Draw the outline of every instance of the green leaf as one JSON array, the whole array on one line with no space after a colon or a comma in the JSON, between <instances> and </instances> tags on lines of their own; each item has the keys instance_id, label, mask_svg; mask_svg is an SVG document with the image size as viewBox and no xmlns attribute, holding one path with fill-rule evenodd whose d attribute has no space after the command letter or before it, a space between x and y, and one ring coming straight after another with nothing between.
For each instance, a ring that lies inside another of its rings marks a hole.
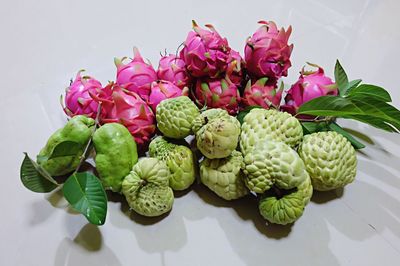
<instances>
[{"instance_id":1,"label":"green leaf","mask_svg":"<svg viewBox=\"0 0 400 266\"><path fill-rule=\"evenodd\" d=\"M65 142L61 142L55 146L51 154L48 159L52 159L60 157L69 156L73 156L78 155L79 151L80 153L82 149L82 145L80 143L72 141L63 141Z\"/></svg>"},{"instance_id":2,"label":"green leaf","mask_svg":"<svg viewBox=\"0 0 400 266\"><path fill-rule=\"evenodd\" d=\"M362 81L361 79L356 79L358 80L353 80L349 82L348 83L346 86L344 90L345 91L345 95L349 94L350 91L359 85Z\"/></svg>"},{"instance_id":3,"label":"green leaf","mask_svg":"<svg viewBox=\"0 0 400 266\"><path fill-rule=\"evenodd\" d=\"M237 118L241 125L243 122L244 118L250 111L251 110L255 108L263 108L260 106L249 106L244 109L245 110L240 111L236 118Z\"/></svg>"},{"instance_id":4,"label":"green leaf","mask_svg":"<svg viewBox=\"0 0 400 266\"><path fill-rule=\"evenodd\" d=\"M304 135L311 134L317 132L325 131L329 130L329 126L327 122L301 122L301 124L303 128L303 133Z\"/></svg>"},{"instance_id":5,"label":"green leaf","mask_svg":"<svg viewBox=\"0 0 400 266\"><path fill-rule=\"evenodd\" d=\"M350 90L346 96L346 97L350 97L355 98L360 97L364 98L369 97L374 98L381 101L387 102L391 102L392 100L390 94L383 88L378 86L367 84L363 84Z\"/></svg>"},{"instance_id":6,"label":"green leaf","mask_svg":"<svg viewBox=\"0 0 400 266\"><path fill-rule=\"evenodd\" d=\"M359 120L360 121L371 125L391 132L395 132L400 130L400 111L388 104L374 98L357 96L358 97L347 97L345 98L337 96L321 96L323 97L316 98L303 104L299 109L298 113L317 116L327 116L340 117Z\"/></svg>"},{"instance_id":7,"label":"green leaf","mask_svg":"<svg viewBox=\"0 0 400 266\"><path fill-rule=\"evenodd\" d=\"M46 193L51 191L58 187L57 182L39 165L29 157L27 153L24 153L25 157L22 163L20 170L20 177L21 181L26 188L34 192L42 193Z\"/></svg>"},{"instance_id":8,"label":"green leaf","mask_svg":"<svg viewBox=\"0 0 400 266\"><path fill-rule=\"evenodd\" d=\"M339 93L341 96L346 94L346 86L348 86L348 79L347 75L344 70L339 61L340 60L336 60L336 63L334 72L335 78L335 82L338 86Z\"/></svg>"},{"instance_id":9,"label":"green leaf","mask_svg":"<svg viewBox=\"0 0 400 266\"><path fill-rule=\"evenodd\" d=\"M104 224L106 218L107 208L107 197L102 185L100 181L97 177L92 174L88 172L82 172L80 173L75 173L68 178L64 184L63 189L64 196L74 209L83 214L91 224L100 225Z\"/></svg>"},{"instance_id":10,"label":"green leaf","mask_svg":"<svg viewBox=\"0 0 400 266\"><path fill-rule=\"evenodd\" d=\"M365 146L364 144L360 142L355 138L348 132L341 127L335 122L329 124L329 128L334 131L344 136L352 145L355 149L360 149L365 148Z\"/></svg>"}]
</instances>

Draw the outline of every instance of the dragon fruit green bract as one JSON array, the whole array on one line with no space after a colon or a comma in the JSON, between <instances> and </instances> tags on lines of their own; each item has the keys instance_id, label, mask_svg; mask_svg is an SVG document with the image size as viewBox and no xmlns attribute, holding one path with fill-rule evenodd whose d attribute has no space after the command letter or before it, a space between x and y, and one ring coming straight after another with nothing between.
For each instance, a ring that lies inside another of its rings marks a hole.
<instances>
[{"instance_id":1,"label":"dragon fruit green bract","mask_svg":"<svg viewBox=\"0 0 400 266\"><path fill-rule=\"evenodd\" d=\"M289 90L285 98L285 104L281 106L283 110L292 114L296 114L299 107L304 103L318 97L328 95L338 95L337 85L328 77L324 74L324 70L320 67L313 64L309 65L318 67L318 71L305 71L304 67L300 73L300 76L298 80Z\"/></svg>"},{"instance_id":2,"label":"dragon fruit green bract","mask_svg":"<svg viewBox=\"0 0 400 266\"><path fill-rule=\"evenodd\" d=\"M265 77L258 80L252 85L250 79L245 88L243 97L242 101L245 106L259 106L265 109L269 109L271 107L279 107L281 100L282 95L283 87L279 89L272 85L266 85L268 78Z\"/></svg>"},{"instance_id":3,"label":"dragon fruit green bract","mask_svg":"<svg viewBox=\"0 0 400 266\"><path fill-rule=\"evenodd\" d=\"M149 64L145 63L137 48L135 46L134 51L134 58L127 65L122 62L125 58L119 59L115 57L114 61L117 68L116 84L130 91L137 93L143 100L147 100L150 93L150 88L153 81L157 80L157 75L153 67Z\"/></svg>"},{"instance_id":4,"label":"dragon fruit green bract","mask_svg":"<svg viewBox=\"0 0 400 266\"><path fill-rule=\"evenodd\" d=\"M64 112L70 117L78 115L85 115L92 118L95 118L97 113L98 103L91 98L90 93L97 94L97 91L101 89L102 87L101 83L95 79L89 76L81 76L81 72L84 70L80 70L77 74L75 79L66 90L65 103L65 108L63 105Z\"/></svg>"},{"instance_id":5,"label":"dragon fruit green bract","mask_svg":"<svg viewBox=\"0 0 400 266\"><path fill-rule=\"evenodd\" d=\"M198 79L196 83L195 96L197 100L200 104L209 108L221 108L228 111L232 115L236 114L239 106L240 96L237 86L228 79Z\"/></svg>"},{"instance_id":6,"label":"dragon fruit green bract","mask_svg":"<svg viewBox=\"0 0 400 266\"><path fill-rule=\"evenodd\" d=\"M156 112L156 108L159 103L163 100L165 99L174 98L182 95L187 96L188 94L188 90L187 88L183 89L183 90L176 86L171 82L167 81L160 80L156 82L153 82L151 86L151 90L148 102L149 105L152 109L154 113Z\"/></svg>"},{"instance_id":7,"label":"dragon fruit green bract","mask_svg":"<svg viewBox=\"0 0 400 266\"><path fill-rule=\"evenodd\" d=\"M102 109L100 119L102 124L115 122L123 124L131 133L139 147L148 143L155 132L155 117L149 106L135 93L122 88L115 84L111 83L104 88L99 96L92 95L98 102L102 102Z\"/></svg>"},{"instance_id":8,"label":"dragon fruit green bract","mask_svg":"<svg viewBox=\"0 0 400 266\"><path fill-rule=\"evenodd\" d=\"M190 83L191 79L186 70L186 65L184 61L180 58L172 54L168 55L169 56L164 56L160 59L157 74L158 79L172 82L173 84L182 89L185 87L190 87Z\"/></svg>"},{"instance_id":9,"label":"dragon fruit green bract","mask_svg":"<svg viewBox=\"0 0 400 266\"><path fill-rule=\"evenodd\" d=\"M183 48L180 53L180 56L184 61L190 74L194 77L216 77L226 70L230 49L226 38L222 38L212 25L205 25L210 30L206 30L200 27L193 21L193 31L189 32Z\"/></svg>"},{"instance_id":10,"label":"dragon fruit green bract","mask_svg":"<svg viewBox=\"0 0 400 266\"><path fill-rule=\"evenodd\" d=\"M290 57L294 44L288 45L288 40L291 33L291 26L285 31L284 27L279 30L274 22L260 21L261 26L252 36L248 38L245 48L245 59L248 73L253 78L269 77L269 82L276 82L281 76L287 76L287 69L291 66Z\"/></svg>"}]
</instances>

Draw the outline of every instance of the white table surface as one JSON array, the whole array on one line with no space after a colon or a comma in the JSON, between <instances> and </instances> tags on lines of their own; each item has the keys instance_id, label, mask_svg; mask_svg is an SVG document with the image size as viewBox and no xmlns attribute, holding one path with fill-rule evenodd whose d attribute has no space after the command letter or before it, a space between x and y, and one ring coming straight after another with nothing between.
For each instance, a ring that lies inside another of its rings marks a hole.
<instances>
[{"instance_id":1,"label":"white table surface","mask_svg":"<svg viewBox=\"0 0 400 266\"><path fill-rule=\"evenodd\" d=\"M400 2L395 0L277 1L139 1L43 1L16 0L0 2L0 91L0 141L2 181L0 187L0 265L58 265L327 265L400 265L400 135L386 133L367 126L352 122L343 123L348 127L368 135L370 144L358 157L359 161L356 181L341 192L317 193L307 207L303 217L291 227L268 225L259 216L256 205L250 198L230 203L219 199L201 185L176 200L170 215L159 221L128 214L124 205L119 202L110 202L106 225L98 228L88 224L84 217L68 210L59 193L45 195L32 193L23 187L19 179L19 169L25 150L34 156L55 129L62 126L66 119L59 105L59 96L77 71L83 67L104 83L115 78L114 56L130 56L134 44L156 67L160 51L174 51L185 38L191 27L191 19L196 19L199 24L212 23L229 41L232 47L242 52L245 38L257 29L257 20L274 20L281 26L293 25L292 41L295 45L292 57L293 65L284 83L291 83L297 79L299 70L306 60L325 67L327 73L332 74L335 59L339 58L352 79L363 77L365 82L383 86L391 92L395 106L400 107L399 87L400 37Z\"/></svg>"}]
</instances>

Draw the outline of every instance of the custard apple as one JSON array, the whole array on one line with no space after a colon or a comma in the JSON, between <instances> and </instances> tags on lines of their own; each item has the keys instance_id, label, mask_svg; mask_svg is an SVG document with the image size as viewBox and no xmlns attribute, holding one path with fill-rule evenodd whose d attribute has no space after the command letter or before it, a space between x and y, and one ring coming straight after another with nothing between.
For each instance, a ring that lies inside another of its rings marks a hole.
<instances>
[{"instance_id":1,"label":"custard apple","mask_svg":"<svg viewBox=\"0 0 400 266\"><path fill-rule=\"evenodd\" d=\"M200 128L209 122L217 118L226 117L230 116L229 115L229 114L226 110L219 108L212 108L214 109L210 109L206 110L203 112L198 116L196 118L193 122L193 124L192 129L194 133L197 133L198 130L200 130Z\"/></svg>"},{"instance_id":2,"label":"custard apple","mask_svg":"<svg viewBox=\"0 0 400 266\"><path fill-rule=\"evenodd\" d=\"M278 141L281 141L293 148L299 144L303 136L303 130L299 121L294 117L288 113L270 109L269 110L258 108L254 108L244 118L241 129L240 144L240 148L243 154L245 155L254 147L268 138Z\"/></svg>"},{"instance_id":3,"label":"custard apple","mask_svg":"<svg viewBox=\"0 0 400 266\"><path fill-rule=\"evenodd\" d=\"M246 195L250 192L244 184L244 175L241 169L243 162L243 157L241 153L237 151L233 151L229 157L221 159L204 159L200 164L200 175L202 183L218 195L226 200L230 200L237 199Z\"/></svg>"},{"instance_id":4,"label":"custard apple","mask_svg":"<svg viewBox=\"0 0 400 266\"><path fill-rule=\"evenodd\" d=\"M169 186L174 190L182 190L186 189L194 182L195 178L194 158L191 150L187 147L183 145L178 145L168 142L165 137L160 136L151 141L149 148L149 154L151 157L155 157L165 162L169 169L171 173L169 181Z\"/></svg>"},{"instance_id":5,"label":"custard apple","mask_svg":"<svg viewBox=\"0 0 400 266\"><path fill-rule=\"evenodd\" d=\"M333 131L329 131L327 132L320 132L311 134L304 137L303 141L300 145L298 151L306 166L306 168L311 178L314 189L321 191L326 191L342 187L354 181L356 174L357 160L355 150L349 141L340 134Z\"/></svg>"},{"instance_id":6,"label":"custard apple","mask_svg":"<svg viewBox=\"0 0 400 266\"><path fill-rule=\"evenodd\" d=\"M300 185L291 191L285 191L289 194L286 194L284 190L283 192L284 195L280 195L276 193L268 193L260 200L259 205L259 210L261 215L267 220L273 223L285 225L291 223L295 222L303 213L305 207L308 203L312 195L313 189L311 184L311 180L308 176ZM276 189L280 194L283 191Z\"/></svg>"},{"instance_id":7,"label":"custard apple","mask_svg":"<svg viewBox=\"0 0 400 266\"><path fill-rule=\"evenodd\" d=\"M196 134L197 147L204 156L210 159L220 158L224 158L230 155L232 151L236 149L240 133L240 123L235 117L231 116L216 118L210 121L199 129Z\"/></svg>"},{"instance_id":8,"label":"custard apple","mask_svg":"<svg viewBox=\"0 0 400 266\"><path fill-rule=\"evenodd\" d=\"M198 107L186 96L181 96L176 98L166 99L162 101L157 105L156 112L156 117L158 129L166 136L171 138L180 139L185 137L191 134L192 130L193 121L200 113Z\"/></svg>"},{"instance_id":9,"label":"custard apple","mask_svg":"<svg viewBox=\"0 0 400 266\"><path fill-rule=\"evenodd\" d=\"M142 158L133 167L132 171L124 179L122 183L122 193L124 194L129 205L134 211L142 215L151 217L163 214L171 210L174 199L174 195L172 189L168 186L170 173L168 168L165 163L155 158Z\"/></svg>"}]
</instances>

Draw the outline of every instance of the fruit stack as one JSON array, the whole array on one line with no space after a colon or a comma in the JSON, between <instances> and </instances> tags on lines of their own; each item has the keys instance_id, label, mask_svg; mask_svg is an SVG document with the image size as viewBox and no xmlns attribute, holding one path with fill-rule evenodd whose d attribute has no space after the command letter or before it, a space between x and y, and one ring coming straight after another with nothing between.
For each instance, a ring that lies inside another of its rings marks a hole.
<instances>
[{"instance_id":1,"label":"fruit stack","mask_svg":"<svg viewBox=\"0 0 400 266\"><path fill-rule=\"evenodd\" d=\"M355 180L357 160L355 148L362 148L363 144L358 141L336 123L336 117L352 118L389 131L396 131L400 128L399 111L388 104L390 96L384 89L373 85L360 85L361 80L349 81L338 61L335 70L336 83L326 76L322 68L314 64L309 64L315 71L301 69L299 80L286 91L277 81L288 75L293 44L288 44L292 28L279 29L274 22L260 21L261 26L245 43L244 60L210 24L203 28L194 23L179 53L162 56L157 70L144 60L136 47L133 59L125 64L126 58L114 60L117 68L116 79L103 87L100 82L79 72L66 91L63 110L71 118L65 126L53 134L34 162L30 161L33 171L26 171L29 160L25 160L21 169L21 178L25 186L37 192L47 192L61 185L68 201L92 222L102 224L105 218L98 215L102 207L97 202L105 197L104 189L123 194L132 210L143 216L157 216L170 212L174 199L174 191L187 190L193 185L198 171L201 183L225 200L235 200L245 196L258 198L259 213L271 223L286 224L295 222L302 214L314 190L327 191L345 186ZM101 188L83 195L77 198L72 183L78 179L77 186L82 186L87 177L79 172L81 164L93 154L98 178L91 179L94 185L98 180ZM375 102L390 109L391 113L384 111L387 117L382 118L386 128L377 120L376 113L368 112L361 103ZM59 183L53 176L70 175L65 184ZM33 187L33 180L39 176L47 178ZM195 137L193 146L187 143L191 135ZM91 203L82 205L81 200Z\"/></svg>"}]
</instances>

